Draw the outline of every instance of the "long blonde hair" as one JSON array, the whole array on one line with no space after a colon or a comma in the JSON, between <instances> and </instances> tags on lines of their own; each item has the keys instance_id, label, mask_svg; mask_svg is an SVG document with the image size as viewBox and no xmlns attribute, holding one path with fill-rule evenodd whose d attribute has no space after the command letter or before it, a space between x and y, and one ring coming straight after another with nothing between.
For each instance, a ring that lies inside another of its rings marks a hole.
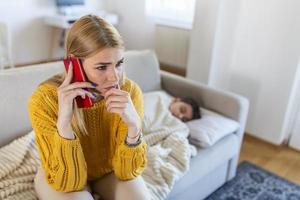
<instances>
[{"instance_id":1,"label":"long blonde hair","mask_svg":"<svg viewBox=\"0 0 300 200\"><path fill-rule=\"evenodd\" d=\"M93 15L86 15L77 20L72 26L69 30L66 36L65 41L65 56L72 54L76 57L83 60L97 53L105 48L124 48L124 46L122 38L116 29L112 25L101 18L97 16ZM72 127L85 135L89 135L88 134L85 124L84 117L82 109L78 108L76 101L74 101L72 122L71 123ZM43 83L51 84L57 86L61 85L65 77L65 73L61 73L63 74L58 74L50 78Z\"/></svg>"}]
</instances>

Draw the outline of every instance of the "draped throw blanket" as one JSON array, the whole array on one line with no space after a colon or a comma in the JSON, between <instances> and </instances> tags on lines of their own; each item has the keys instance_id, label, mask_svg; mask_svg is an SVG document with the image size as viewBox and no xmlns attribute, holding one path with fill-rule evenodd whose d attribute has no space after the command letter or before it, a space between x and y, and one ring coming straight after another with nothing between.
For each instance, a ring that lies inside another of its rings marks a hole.
<instances>
[{"instance_id":1,"label":"draped throw blanket","mask_svg":"<svg viewBox=\"0 0 300 200\"><path fill-rule=\"evenodd\" d=\"M148 146L148 152L147 156L148 160L148 165L142 175L150 191L153 200L164 200L170 192L176 182L189 170L190 158L196 154L196 148L189 144L187 137L189 133L189 131L185 123L174 117L169 111L169 105L172 100L170 96L163 91L158 91L144 94L144 111L143 130L144 138Z\"/></svg>"},{"instance_id":2,"label":"draped throw blanket","mask_svg":"<svg viewBox=\"0 0 300 200\"><path fill-rule=\"evenodd\" d=\"M37 150L35 145L34 138L34 132L32 131L24 136L14 141L0 150L0 199L7 200L15 200L19 199L26 200L32 200L37 199L34 189L33 181L39 165L39 158Z\"/></svg>"}]
</instances>

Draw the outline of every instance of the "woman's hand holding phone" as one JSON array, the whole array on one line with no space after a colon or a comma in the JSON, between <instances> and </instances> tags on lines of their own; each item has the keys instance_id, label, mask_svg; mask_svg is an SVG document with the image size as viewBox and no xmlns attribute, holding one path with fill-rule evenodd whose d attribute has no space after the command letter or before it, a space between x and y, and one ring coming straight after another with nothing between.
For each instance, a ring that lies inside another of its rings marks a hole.
<instances>
[{"instance_id":1,"label":"woman's hand holding phone","mask_svg":"<svg viewBox=\"0 0 300 200\"><path fill-rule=\"evenodd\" d=\"M74 99L78 96L85 98L85 96L90 96L88 97L94 98L93 94L90 92L84 89L85 88L92 88L96 87L91 84L93 83L87 82L77 82L71 83L72 78L73 74L73 67L71 61L67 73L66 77L62 84L58 87L57 91L58 97L58 117L57 124L56 124L60 135L65 138L69 139L73 139L75 138L74 134L72 130L71 123L73 115L73 103Z\"/></svg>"}]
</instances>

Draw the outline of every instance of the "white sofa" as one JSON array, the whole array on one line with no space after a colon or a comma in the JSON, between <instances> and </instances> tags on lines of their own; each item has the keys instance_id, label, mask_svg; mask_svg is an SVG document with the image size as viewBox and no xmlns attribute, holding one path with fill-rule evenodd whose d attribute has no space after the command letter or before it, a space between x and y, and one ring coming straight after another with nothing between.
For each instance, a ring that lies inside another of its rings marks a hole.
<instances>
[{"instance_id":1,"label":"white sofa","mask_svg":"<svg viewBox=\"0 0 300 200\"><path fill-rule=\"evenodd\" d=\"M249 104L247 99L239 95L215 89L188 79L183 78L164 71L160 71L157 59L154 53L150 51L133 51L125 53L125 60L127 76L137 82L141 87L143 92L147 92L162 89L166 91L172 95L181 97L190 96L197 100L205 108L219 113L238 122L240 126L236 132L228 135L209 148L203 149L198 148L198 153L196 157L192 158L189 172L177 183L168 197L169 200L181 200L186 199L191 200L195 199L200 200L206 197L226 182L230 180L235 176L236 172L240 148L244 132L245 123L247 118ZM24 67L4 70L0 71L0 84L1 88L0 93L0 147L25 134L32 130L28 117L27 104L28 98L40 82L52 75L62 71L64 66L61 61Z\"/></svg>"}]
</instances>

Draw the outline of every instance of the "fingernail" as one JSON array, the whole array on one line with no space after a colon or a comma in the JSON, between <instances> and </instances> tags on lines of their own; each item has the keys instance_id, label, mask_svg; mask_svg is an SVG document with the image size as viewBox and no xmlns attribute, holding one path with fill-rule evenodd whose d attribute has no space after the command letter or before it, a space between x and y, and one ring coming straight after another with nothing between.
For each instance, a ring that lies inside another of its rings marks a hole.
<instances>
[{"instance_id":1,"label":"fingernail","mask_svg":"<svg viewBox=\"0 0 300 200\"><path fill-rule=\"evenodd\" d=\"M91 94L95 97L98 96L94 93Z\"/></svg>"},{"instance_id":2,"label":"fingernail","mask_svg":"<svg viewBox=\"0 0 300 200\"><path fill-rule=\"evenodd\" d=\"M98 84L91 82L93 83L91 83L93 87L96 87L97 85Z\"/></svg>"}]
</instances>

